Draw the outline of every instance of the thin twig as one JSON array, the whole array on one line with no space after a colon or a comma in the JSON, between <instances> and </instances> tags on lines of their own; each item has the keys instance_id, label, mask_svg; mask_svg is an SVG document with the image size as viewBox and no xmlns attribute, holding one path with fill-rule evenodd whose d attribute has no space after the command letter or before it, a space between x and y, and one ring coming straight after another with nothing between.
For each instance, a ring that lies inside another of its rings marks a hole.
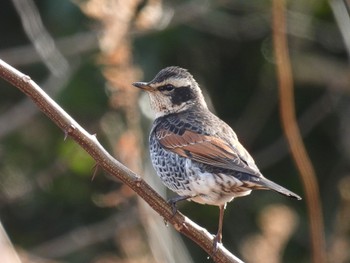
<instances>
[{"instance_id":1,"label":"thin twig","mask_svg":"<svg viewBox=\"0 0 350 263\"><path fill-rule=\"evenodd\" d=\"M40 14L33 0L12 0L13 3L19 15L24 29L28 37L31 41L36 50L41 57L43 62L50 70L54 75L59 76L63 76L68 69L69 71L69 66L68 62L65 58L57 48L55 42L45 28L43 24L41 19Z\"/></svg>"},{"instance_id":2,"label":"thin twig","mask_svg":"<svg viewBox=\"0 0 350 263\"><path fill-rule=\"evenodd\" d=\"M54 40L58 50L60 50L63 56L67 57L73 57L73 61L77 57L79 58L82 54L88 53L90 54L98 48L98 43L96 33L88 31L84 32L81 32L71 35L59 38L55 38ZM20 66L30 65L34 63L42 62L41 56L37 53L35 48L32 43L25 45L21 46L11 47L4 49L0 50L0 57L5 61L13 66L19 67ZM68 62L71 66L72 58L70 58Z\"/></svg>"},{"instance_id":3,"label":"thin twig","mask_svg":"<svg viewBox=\"0 0 350 263\"><path fill-rule=\"evenodd\" d=\"M101 222L95 223L93 224L80 226L70 231L43 243L29 250L33 253L44 257L57 258L61 258L65 256L76 252L94 244L110 239L114 236L117 235L120 230L128 225L136 226L138 222L137 217L137 211L135 207L124 211L121 213L115 214ZM82 236L85 238L76 238Z\"/></svg>"},{"instance_id":4,"label":"thin twig","mask_svg":"<svg viewBox=\"0 0 350 263\"><path fill-rule=\"evenodd\" d=\"M296 121L294 99L292 74L289 57L287 41L285 31L286 27L285 22L285 0L273 0L273 36L277 68L277 72L279 84L280 106L280 112L284 131L295 162L300 174L304 186L309 218L312 253L312 262L317 263L323 263L327 261L325 247L325 242L322 209L320 203L319 191L317 182L315 172L306 150Z\"/></svg>"},{"instance_id":5,"label":"thin twig","mask_svg":"<svg viewBox=\"0 0 350 263\"><path fill-rule=\"evenodd\" d=\"M304 138L319 124L328 116L329 116L333 109L330 101L329 94L324 95L306 109L298 119L298 123L300 128L301 135ZM269 167L278 162L289 154L289 150L285 136L281 135L282 136L278 138L273 142L264 148L254 154L255 158L261 169L265 169Z\"/></svg>"},{"instance_id":6,"label":"thin twig","mask_svg":"<svg viewBox=\"0 0 350 263\"><path fill-rule=\"evenodd\" d=\"M330 0L330 6L332 10L336 20L343 39L346 51L348 55L348 58L350 58L350 33L349 29L350 25L350 15L347 2L346 1L338 0Z\"/></svg>"},{"instance_id":7,"label":"thin twig","mask_svg":"<svg viewBox=\"0 0 350 263\"><path fill-rule=\"evenodd\" d=\"M24 125L28 122L39 112L38 108L33 105L29 98L25 98L19 102L15 105L8 109L7 111L0 115L0 123L6 123L6 125L0 125L0 138L4 137L16 129ZM46 92L50 94L50 96L55 97L65 86L69 81L79 67L79 62L71 64L70 70L66 72L66 74L59 76L52 74L49 75L45 81L41 85Z\"/></svg>"},{"instance_id":8,"label":"thin twig","mask_svg":"<svg viewBox=\"0 0 350 263\"><path fill-rule=\"evenodd\" d=\"M116 177L131 188L157 212L167 221L174 226L176 230L191 239L201 247L209 254L210 254L215 262L226 263L241 263L242 261L232 254L225 248L221 244L215 254L212 253L213 247L213 236L205 229L199 226L189 219L180 213L173 214L171 206L139 176L130 170L115 159L102 147L95 136L88 133L36 84L29 76L25 75L1 60L0 61L0 77L9 82L30 97L39 108L60 128L71 138L79 144L96 162L100 167L110 174Z\"/></svg>"}]
</instances>

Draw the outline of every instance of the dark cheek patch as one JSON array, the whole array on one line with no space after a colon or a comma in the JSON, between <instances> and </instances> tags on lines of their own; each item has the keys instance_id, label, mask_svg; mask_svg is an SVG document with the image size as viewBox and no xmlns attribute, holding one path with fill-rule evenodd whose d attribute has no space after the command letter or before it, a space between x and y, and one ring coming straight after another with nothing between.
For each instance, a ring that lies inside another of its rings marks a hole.
<instances>
[{"instance_id":1,"label":"dark cheek patch","mask_svg":"<svg viewBox=\"0 0 350 263\"><path fill-rule=\"evenodd\" d=\"M171 100L174 105L179 105L195 98L195 96L193 92L190 87L191 86L187 86L183 87L180 87L176 88L171 96Z\"/></svg>"}]
</instances>

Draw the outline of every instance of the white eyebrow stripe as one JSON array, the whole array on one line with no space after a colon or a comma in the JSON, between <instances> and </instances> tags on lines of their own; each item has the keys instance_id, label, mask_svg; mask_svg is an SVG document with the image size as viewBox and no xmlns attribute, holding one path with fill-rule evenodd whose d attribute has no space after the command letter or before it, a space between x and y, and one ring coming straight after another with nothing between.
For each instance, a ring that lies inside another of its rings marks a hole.
<instances>
[{"instance_id":1,"label":"white eyebrow stripe","mask_svg":"<svg viewBox=\"0 0 350 263\"><path fill-rule=\"evenodd\" d=\"M164 86L165 85L170 84L176 87L180 87L189 86L191 84L189 80L188 79L180 78L170 78L168 79L158 83L151 84L151 86L156 87Z\"/></svg>"}]
</instances>

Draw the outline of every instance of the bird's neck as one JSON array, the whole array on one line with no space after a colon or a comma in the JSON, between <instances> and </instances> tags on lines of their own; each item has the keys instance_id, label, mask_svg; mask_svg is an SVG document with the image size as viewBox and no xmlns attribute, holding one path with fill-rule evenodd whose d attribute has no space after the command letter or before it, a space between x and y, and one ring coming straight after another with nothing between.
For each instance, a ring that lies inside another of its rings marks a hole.
<instances>
[{"instance_id":1,"label":"bird's neck","mask_svg":"<svg viewBox=\"0 0 350 263\"><path fill-rule=\"evenodd\" d=\"M172 109L165 109L161 111L156 112L156 116L155 117L157 118L172 114L177 114L182 113L188 110L195 110L199 111L208 110L207 104L205 102L203 98L203 101L197 102L199 101L191 102L186 102L171 108Z\"/></svg>"}]
</instances>

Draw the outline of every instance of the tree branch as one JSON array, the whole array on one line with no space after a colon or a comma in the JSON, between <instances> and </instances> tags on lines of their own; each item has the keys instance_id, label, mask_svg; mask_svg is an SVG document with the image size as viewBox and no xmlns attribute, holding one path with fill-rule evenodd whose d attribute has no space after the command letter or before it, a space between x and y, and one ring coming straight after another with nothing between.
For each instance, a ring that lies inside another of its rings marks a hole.
<instances>
[{"instance_id":1,"label":"tree branch","mask_svg":"<svg viewBox=\"0 0 350 263\"><path fill-rule=\"evenodd\" d=\"M115 159L106 151L98 141L95 135L91 135L85 130L72 118L32 80L29 76L25 75L9 65L0 59L0 77L13 85L30 97L33 101L57 126L63 130L65 134L74 140L95 160L98 166L102 168L108 173L116 177L131 188L159 214L168 222L173 225L176 230L191 239L206 251L212 257L215 262L226 263L242 263L242 261L232 254L220 244L217 251L214 255L213 252L213 236L205 229L199 226L185 216L178 212L173 217L172 209L165 200L146 183L141 177L130 170Z\"/></svg>"}]
</instances>

